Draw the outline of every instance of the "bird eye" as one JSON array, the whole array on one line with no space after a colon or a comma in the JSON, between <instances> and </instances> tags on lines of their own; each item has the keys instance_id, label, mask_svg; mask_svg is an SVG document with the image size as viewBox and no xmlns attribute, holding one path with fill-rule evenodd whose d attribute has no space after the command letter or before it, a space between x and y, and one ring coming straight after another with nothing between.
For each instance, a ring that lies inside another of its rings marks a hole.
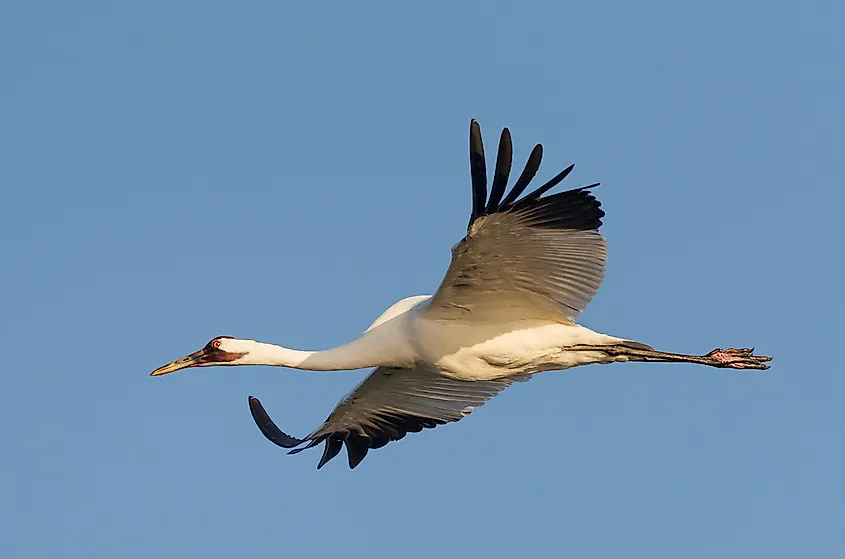
<instances>
[{"instance_id":1,"label":"bird eye","mask_svg":"<svg viewBox=\"0 0 845 559\"><path fill-rule=\"evenodd\" d=\"M220 347L221 343L222 342L218 339L216 339L211 342L212 347L216 349Z\"/></svg>"}]
</instances>

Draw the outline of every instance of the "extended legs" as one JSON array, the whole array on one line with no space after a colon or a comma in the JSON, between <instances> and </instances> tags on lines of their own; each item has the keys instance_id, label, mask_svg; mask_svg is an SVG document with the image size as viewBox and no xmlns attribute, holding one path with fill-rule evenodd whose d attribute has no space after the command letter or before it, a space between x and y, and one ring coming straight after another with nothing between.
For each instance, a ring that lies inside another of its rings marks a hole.
<instances>
[{"instance_id":1,"label":"extended legs","mask_svg":"<svg viewBox=\"0 0 845 559\"><path fill-rule=\"evenodd\" d=\"M657 351L646 346L616 344L603 346L578 345L569 347L566 349L577 351L594 351L599 350L613 356L626 356L629 361L670 362L680 362L695 363L719 368L750 369L766 370L770 367L765 363L773 359L771 357L753 355L753 348L739 348L715 349L707 354L702 356L680 354Z\"/></svg>"}]
</instances>

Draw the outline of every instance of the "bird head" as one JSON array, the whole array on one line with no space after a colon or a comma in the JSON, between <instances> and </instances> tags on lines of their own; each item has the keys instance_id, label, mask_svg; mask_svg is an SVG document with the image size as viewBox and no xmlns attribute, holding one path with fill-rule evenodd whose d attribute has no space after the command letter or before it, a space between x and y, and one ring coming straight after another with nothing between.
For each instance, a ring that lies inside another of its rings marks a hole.
<instances>
[{"instance_id":1,"label":"bird head","mask_svg":"<svg viewBox=\"0 0 845 559\"><path fill-rule=\"evenodd\" d=\"M184 357L152 371L151 376L157 376L167 374L185 368L207 366L236 365L248 352L243 341L229 336L218 336L209 341L203 348Z\"/></svg>"}]
</instances>

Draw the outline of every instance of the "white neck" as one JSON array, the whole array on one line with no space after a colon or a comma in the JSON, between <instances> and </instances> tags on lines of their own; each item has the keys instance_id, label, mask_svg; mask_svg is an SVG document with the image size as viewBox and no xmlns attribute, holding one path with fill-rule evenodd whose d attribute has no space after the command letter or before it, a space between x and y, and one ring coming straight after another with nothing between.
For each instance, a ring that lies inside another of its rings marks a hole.
<instances>
[{"instance_id":1,"label":"white neck","mask_svg":"<svg viewBox=\"0 0 845 559\"><path fill-rule=\"evenodd\" d=\"M408 356L403 344L383 344L374 336L366 334L361 337L345 345L322 351L306 351L291 349L276 345L249 340L230 339L222 349L247 354L230 364L237 365L262 365L277 366L318 371L349 370L381 366L406 366L414 360Z\"/></svg>"},{"instance_id":2,"label":"white neck","mask_svg":"<svg viewBox=\"0 0 845 559\"><path fill-rule=\"evenodd\" d=\"M429 296L418 296L404 299L395 304L386 311L358 338L342 346L322 351L306 351L296 350L257 341L228 338L221 340L220 350L246 354L229 364L234 365L269 365L321 371L358 369L381 366L404 367L412 367L419 358L409 337L416 328L409 328L409 322L413 317L408 311Z\"/></svg>"},{"instance_id":3,"label":"white neck","mask_svg":"<svg viewBox=\"0 0 845 559\"><path fill-rule=\"evenodd\" d=\"M239 360L239 364L264 365L323 371L356 369L369 367L377 365L368 361L367 356L345 346L323 351L306 351L291 349L272 344L249 341L249 353Z\"/></svg>"}]
</instances>

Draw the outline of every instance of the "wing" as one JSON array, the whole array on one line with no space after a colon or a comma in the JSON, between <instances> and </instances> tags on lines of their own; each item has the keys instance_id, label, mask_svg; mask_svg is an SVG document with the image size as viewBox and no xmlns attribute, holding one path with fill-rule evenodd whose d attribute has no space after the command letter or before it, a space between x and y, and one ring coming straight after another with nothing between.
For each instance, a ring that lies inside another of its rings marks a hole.
<instances>
[{"instance_id":1,"label":"wing","mask_svg":"<svg viewBox=\"0 0 845 559\"><path fill-rule=\"evenodd\" d=\"M429 303L426 315L433 318L457 318L471 312L474 320L495 319L506 313L509 318L534 318L572 321L587 305L603 280L606 257L606 244L599 231L604 214L599 202L589 190L596 184L547 196L542 196L563 180L574 169L573 164L535 190L520 198L538 170L542 156L542 145L535 146L522 173L506 197L505 193L512 160L512 144L508 128L502 132L492 186L487 199L486 164L479 125L473 119L470 130L470 159L473 194L473 207L466 237L453 248L451 264L442 283Z\"/></svg>"},{"instance_id":2,"label":"wing","mask_svg":"<svg viewBox=\"0 0 845 559\"><path fill-rule=\"evenodd\" d=\"M420 367L411 369L378 367L339 403L321 426L303 439L294 438L281 431L270 418L257 398L249 397L250 409L254 420L265 437L279 446L291 449L291 454L325 443L323 454L318 464L318 470L337 455L345 444L347 450L349 467L354 468L364 459L370 449L378 449L393 441L400 440L408 433L414 433L450 422L456 422L469 415L474 407L480 406L516 381L524 381L529 377L517 377L488 381L462 381L447 378L428 368Z\"/></svg>"}]
</instances>

